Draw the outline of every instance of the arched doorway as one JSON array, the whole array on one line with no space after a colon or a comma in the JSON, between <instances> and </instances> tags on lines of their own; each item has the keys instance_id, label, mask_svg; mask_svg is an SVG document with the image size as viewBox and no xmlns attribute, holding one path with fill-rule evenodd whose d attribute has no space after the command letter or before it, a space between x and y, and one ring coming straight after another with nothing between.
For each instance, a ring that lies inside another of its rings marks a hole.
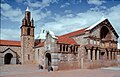
<instances>
[{"instance_id":1,"label":"arched doorway","mask_svg":"<svg viewBox=\"0 0 120 77\"><path fill-rule=\"evenodd\" d=\"M49 66L51 66L51 54L50 53L46 53L45 58L46 56L46 62L45 60L46 64L46 68Z\"/></svg>"},{"instance_id":2,"label":"arched doorway","mask_svg":"<svg viewBox=\"0 0 120 77\"><path fill-rule=\"evenodd\" d=\"M11 53L7 53L4 58L4 64L11 64L11 60L13 56Z\"/></svg>"}]
</instances>

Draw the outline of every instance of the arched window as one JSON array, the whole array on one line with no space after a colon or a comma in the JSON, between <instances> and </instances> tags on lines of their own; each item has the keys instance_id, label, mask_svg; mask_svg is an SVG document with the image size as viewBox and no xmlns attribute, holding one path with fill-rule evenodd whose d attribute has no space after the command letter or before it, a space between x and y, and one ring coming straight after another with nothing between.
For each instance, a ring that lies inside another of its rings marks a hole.
<instances>
[{"instance_id":1,"label":"arched window","mask_svg":"<svg viewBox=\"0 0 120 77\"><path fill-rule=\"evenodd\" d=\"M101 29L100 33L100 37L101 39L106 38L107 34L108 36L109 30L106 26L103 26Z\"/></svg>"},{"instance_id":2,"label":"arched window","mask_svg":"<svg viewBox=\"0 0 120 77\"><path fill-rule=\"evenodd\" d=\"M28 28L27 31L27 35L30 35L30 28Z\"/></svg>"}]
</instances>

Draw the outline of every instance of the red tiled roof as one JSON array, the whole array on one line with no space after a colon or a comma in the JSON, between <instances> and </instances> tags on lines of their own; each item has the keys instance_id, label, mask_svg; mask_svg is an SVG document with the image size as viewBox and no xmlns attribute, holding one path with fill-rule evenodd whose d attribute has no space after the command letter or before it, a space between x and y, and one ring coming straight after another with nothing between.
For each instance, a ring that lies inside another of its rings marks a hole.
<instances>
[{"instance_id":1,"label":"red tiled roof","mask_svg":"<svg viewBox=\"0 0 120 77\"><path fill-rule=\"evenodd\" d=\"M67 34L62 35L60 36L65 36L69 37L77 35L84 33L85 33L85 32L87 28L84 28L73 32L71 32Z\"/></svg>"},{"instance_id":2,"label":"red tiled roof","mask_svg":"<svg viewBox=\"0 0 120 77\"><path fill-rule=\"evenodd\" d=\"M72 32L70 32L70 33L59 36L58 37L58 43L71 44L77 44L74 39L73 39L69 37L73 36L85 33L86 29L86 28Z\"/></svg>"},{"instance_id":3,"label":"red tiled roof","mask_svg":"<svg viewBox=\"0 0 120 77\"><path fill-rule=\"evenodd\" d=\"M58 41L57 39L58 43L71 44L77 44L73 39L68 37L58 36Z\"/></svg>"},{"instance_id":4,"label":"red tiled roof","mask_svg":"<svg viewBox=\"0 0 120 77\"><path fill-rule=\"evenodd\" d=\"M20 41L7 40L0 40L0 45L7 46L21 46L21 45Z\"/></svg>"},{"instance_id":5,"label":"red tiled roof","mask_svg":"<svg viewBox=\"0 0 120 77\"><path fill-rule=\"evenodd\" d=\"M44 46L44 42L42 42L37 45L36 46L36 47L40 47Z\"/></svg>"}]
</instances>

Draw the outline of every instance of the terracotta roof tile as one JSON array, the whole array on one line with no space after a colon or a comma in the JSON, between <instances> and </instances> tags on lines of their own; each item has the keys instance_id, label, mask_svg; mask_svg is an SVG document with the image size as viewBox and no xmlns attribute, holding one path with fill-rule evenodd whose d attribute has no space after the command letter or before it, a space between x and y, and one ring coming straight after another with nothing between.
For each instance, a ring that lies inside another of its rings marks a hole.
<instances>
[{"instance_id":1,"label":"terracotta roof tile","mask_svg":"<svg viewBox=\"0 0 120 77\"><path fill-rule=\"evenodd\" d=\"M85 33L85 32L88 27L86 28L85 28L72 32L71 32L60 36L64 36L67 37L65 36L69 37L77 35L84 33Z\"/></svg>"},{"instance_id":2,"label":"terracotta roof tile","mask_svg":"<svg viewBox=\"0 0 120 77\"><path fill-rule=\"evenodd\" d=\"M42 42L37 45L34 47L43 47L44 46L44 42Z\"/></svg>"},{"instance_id":3,"label":"terracotta roof tile","mask_svg":"<svg viewBox=\"0 0 120 77\"><path fill-rule=\"evenodd\" d=\"M71 44L77 44L74 40L74 39L68 37L58 36L58 40L57 41L58 43Z\"/></svg>"},{"instance_id":4,"label":"terracotta roof tile","mask_svg":"<svg viewBox=\"0 0 120 77\"><path fill-rule=\"evenodd\" d=\"M73 39L69 37L73 36L85 33L86 29L86 28L72 32L70 32L70 33L59 36L58 37L58 43L71 44L77 44L74 39Z\"/></svg>"},{"instance_id":5,"label":"terracotta roof tile","mask_svg":"<svg viewBox=\"0 0 120 77\"><path fill-rule=\"evenodd\" d=\"M21 45L20 41L7 40L0 40L0 45L7 46L21 46Z\"/></svg>"}]
</instances>

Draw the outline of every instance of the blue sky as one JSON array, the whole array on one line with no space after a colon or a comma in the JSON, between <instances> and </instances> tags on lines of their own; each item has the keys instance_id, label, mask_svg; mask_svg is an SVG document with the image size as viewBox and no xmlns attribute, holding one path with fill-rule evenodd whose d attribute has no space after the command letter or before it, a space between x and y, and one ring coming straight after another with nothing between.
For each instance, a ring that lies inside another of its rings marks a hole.
<instances>
[{"instance_id":1,"label":"blue sky","mask_svg":"<svg viewBox=\"0 0 120 77\"><path fill-rule=\"evenodd\" d=\"M120 28L119 30L120 24L120 1L118 0L1 0L1 9L0 7L1 13L1 28L0 26L1 32L1 39L18 40L20 40L20 28L25 11L27 6L28 6L35 21L35 37L37 37L40 32L41 28L48 29L46 30L51 30L57 35L65 34L66 33L80 29L85 27L90 26L101 19L103 16L109 19L109 20L119 35L120 35ZM120 44L120 40L119 38L119 42Z\"/></svg>"}]
</instances>

